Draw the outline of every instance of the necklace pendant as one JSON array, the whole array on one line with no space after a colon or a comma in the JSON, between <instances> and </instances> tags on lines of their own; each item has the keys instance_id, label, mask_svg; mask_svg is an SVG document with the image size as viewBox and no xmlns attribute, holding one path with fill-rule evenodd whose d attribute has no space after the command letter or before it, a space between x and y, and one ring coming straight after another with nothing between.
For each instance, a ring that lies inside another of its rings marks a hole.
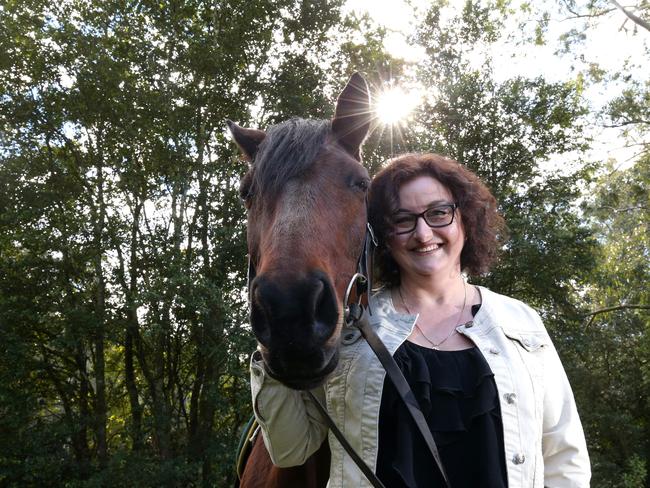
<instances>
[{"instance_id":1,"label":"necklace pendant","mask_svg":"<svg viewBox=\"0 0 650 488\"><path fill-rule=\"evenodd\" d=\"M420 334L427 342L431 344L433 350L440 351L440 346L453 336L459 330L457 330L461 325L459 322L465 309L467 298L467 286L464 280L462 280L463 285L464 295L463 302L460 313L457 320L457 326L451 329L448 335L443 340L436 343L434 342L425 334L416 321L414 325ZM397 288L400 298L404 307L409 314L412 314L402 295L401 286ZM473 319L464 324L467 329L473 326Z\"/></svg>"}]
</instances>

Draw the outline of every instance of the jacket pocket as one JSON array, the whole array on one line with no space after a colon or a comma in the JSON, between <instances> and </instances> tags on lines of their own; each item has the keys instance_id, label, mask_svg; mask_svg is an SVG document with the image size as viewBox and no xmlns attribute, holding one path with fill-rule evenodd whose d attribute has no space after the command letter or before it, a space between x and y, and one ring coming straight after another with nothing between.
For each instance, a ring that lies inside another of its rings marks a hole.
<instances>
[{"instance_id":1,"label":"jacket pocket","mask_svg":"<svg viewBox=\"0 0 650 488\"><path fill-rule=\"evenodd\" d=\"M545 369L544 365L547 352L552 349L550 339L547 334L527 331L504 331L516 351L524 371L527 371L531 381L529 385L534 395L535 401L535 408L531 413L541 424L541 412L544 393L544 379Z\"/></svg>"},{"instance_id":2,"label":"jacket pocket","mask_svg":"<svg viewBox=\"0 0 650 488\"><path fill-rule=\"evenodd\" d=\"M547 334L524 331L504 331L505 335L511 340L515 342L525 350L528 352L536 352L545 347L550 345L550 341Z\"/></svg>"},{"instance_id":3,"label":"jacket pocket","mask_svg":"<svg viewBox=\"0 0 650 488\"><path fill-rule=\"evenodd\" d=\"M525 426L519 426L529 432L526 436L532 439L541 439L543 416L543 404L546 387L545 370L545 362L548 352L553 348L547 334L527 331L509 331L504 333L509 340L511 350L518 357L519 365L514 367L518 385L517 389L519 402L518 411L524 420ZM535 464L539 461L535 453ZM533 453L531 452L531 460L533 460Z\"/></svg>"}]
</instances>

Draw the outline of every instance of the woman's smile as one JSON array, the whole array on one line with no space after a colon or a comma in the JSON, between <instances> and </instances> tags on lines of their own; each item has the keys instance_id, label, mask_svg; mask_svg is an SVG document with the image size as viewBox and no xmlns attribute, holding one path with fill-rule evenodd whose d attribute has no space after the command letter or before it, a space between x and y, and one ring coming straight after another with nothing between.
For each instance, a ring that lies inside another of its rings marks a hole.
<instances>
[{"instance_id":1,"label":"woman's smile","mask_svg":"<svg viewBox=\"0 0 650 488\"><path fill-rule=\"evenodd\" d=\"M440 249L443 245L442 243L432 243L423 246L419 246L413 249L416 253L421 254L428 254Z\"/></svg>"}]
</instances>

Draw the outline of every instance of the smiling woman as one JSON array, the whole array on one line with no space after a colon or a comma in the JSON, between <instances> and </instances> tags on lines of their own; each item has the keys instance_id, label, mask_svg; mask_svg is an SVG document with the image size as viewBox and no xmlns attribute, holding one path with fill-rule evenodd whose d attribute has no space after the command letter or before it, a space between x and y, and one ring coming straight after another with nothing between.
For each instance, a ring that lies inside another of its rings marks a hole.
<instances>
[{"instance_id":1,"label":"smiling woman","mask_svg":"<svg viewBox=\"0 0 650 488\"><path fill-rule=\"evenodd\" d=\"M375 283L381 286L370 300L374 325L412 389L413 401L419 405L434 438L449 484L432 464L432 458L420 434L414 428L395 387L358 346L354 356L355 364L340 381L335 375L330 384L357 385L354 374L362 375L362 386L341 394L350 405L363 405L363 412L354 417L377 429L362 440L384 486L525 488L546 486L588 488L590 471L584 436L568 380L558 356L538 314L522 302L471 284L463 275L480 275L487 272L502 244L505 224L499 213L496 200L478 176L457 162L434 154L407 154L389 161L373 178L369 195L369 221L377 238Z\"/></svg>"},{"instance_id":2,"label":"smiling woman","mask_svg":"<svg viewBox=\"0 0 650 488\"><path fill-rule=\"evenodd\" d=\"M416 91L405 92L401 87L392 87L381 92L378 96L376 104L376 109L377 116L382 123L386 125L391 125L396 124L407 118L420 101L421 97Z\"/></svg>"}]
</instances>

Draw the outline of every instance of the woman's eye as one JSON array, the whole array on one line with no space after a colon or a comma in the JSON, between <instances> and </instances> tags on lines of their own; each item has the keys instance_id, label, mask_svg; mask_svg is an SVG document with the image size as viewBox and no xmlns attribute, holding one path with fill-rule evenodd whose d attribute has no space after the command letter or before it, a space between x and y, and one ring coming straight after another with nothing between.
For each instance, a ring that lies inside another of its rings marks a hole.
<instances>
[{"instance_id":1,"label":"woman's eye","mask_svg":"<svg viewBox=\"0 0 650 488\"><path fill-rule=\"evenodd\" d=\"M443 208L436 208L428 209L426 213L427 217L441 217L446 216L450 213L450 209L446 207L441 207Z\"/></svg>"},{"instance_id":2,"label":"woman's eye","mask_svg":"<svg viewBox=\"0 0 650 488\"><path fill-rule=\"evenodd\" d=\"M394 219L394 223L397 225L403 224L407 224L413 221L413 218L410 216L400 216L402 217L397 217Z\"/></svg>"}]
</instances>

